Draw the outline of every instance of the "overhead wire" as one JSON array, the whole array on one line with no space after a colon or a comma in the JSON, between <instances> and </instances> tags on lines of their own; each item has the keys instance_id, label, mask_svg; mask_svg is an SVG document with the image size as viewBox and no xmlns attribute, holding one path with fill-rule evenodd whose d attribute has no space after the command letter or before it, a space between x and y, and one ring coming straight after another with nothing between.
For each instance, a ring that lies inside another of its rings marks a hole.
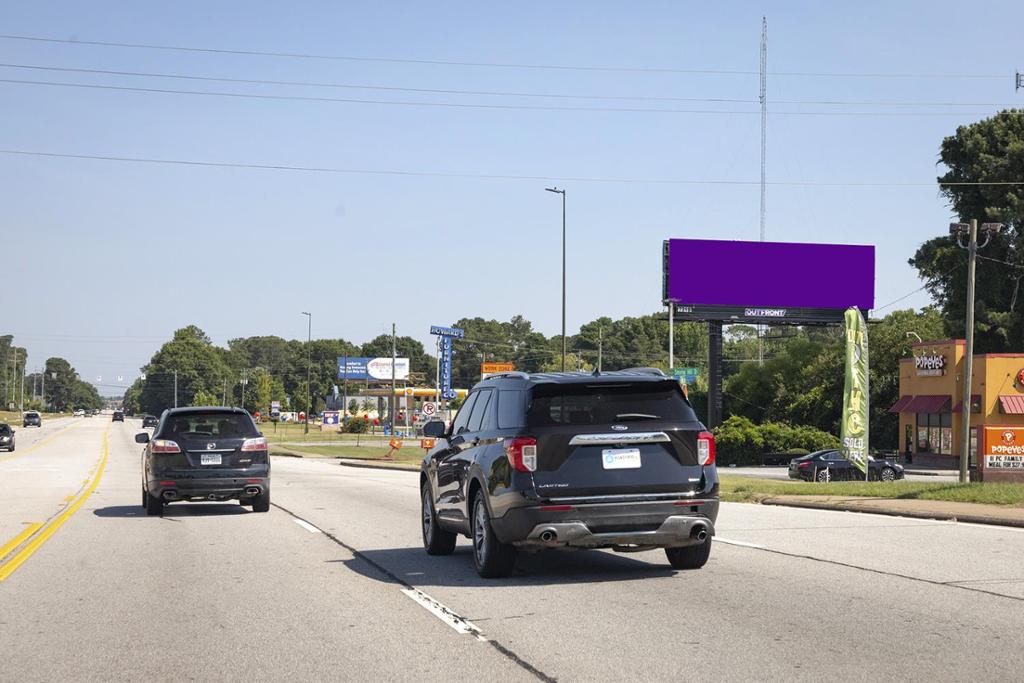
<instances>
[{"instance_id":1,"label":"overhead wire","mask_svg":"<svg viewBox=\"0 0 1024 683\"><path fill-rule=\"evenodd\" d=\"M186 46L151 43L125 42L57 38L22 34L0 34L0 39L6 40L60 44L199 53L270 57L280 58L448 66L539 70L681 74L729 75L756 76L760 74L758 70L710 68L697 69L691 68L556 64L476 61L445 59L427 59L346 55ZM938 73L771 71L770 76L856 78L895 78L992 79L1006 78L1006 74L960 74Z\"/></svg>"},{"instance_id":2,"label":"overhead wire","mask_svg":"<svg viewBox=\"0 0 1024 683\"><path fill-rule=\"evenodd\" d=\"M12 149L0 149L0 154L37 157L202 167L338 174L373 175L466 179L533 181L567 181L589 183L630 184L699 185L727 185L744 186L759 185L760 181L753 180L685 179L536 175L469 173L456 173L385 169L367 169L236 162L219 162L196 160L67 153ZM975 182L830 182L808 181L768 181L767 185L799 187L858 187L883 188L977 186L1024 186L1024 180L1013 181Z\"/></svg>"}]
</instances>

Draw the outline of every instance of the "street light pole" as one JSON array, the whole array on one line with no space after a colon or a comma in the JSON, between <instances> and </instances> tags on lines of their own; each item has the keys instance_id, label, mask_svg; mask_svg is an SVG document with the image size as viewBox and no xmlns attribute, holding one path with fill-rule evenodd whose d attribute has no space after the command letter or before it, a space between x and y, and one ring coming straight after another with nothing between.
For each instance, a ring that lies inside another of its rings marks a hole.
<instances>
[{"instance_id":1,"label":"street light pole","mask_svg":"<svg viewBox=\"0 0 1024 683\"><path fill-rule=\"evenodd\" d=\"M986 223L981 226L985 234L985 241L979 246L978 241L978 223L976 219L971 219L970 223L958 223L949 225L959 247L968 250L967 299L965 321L965 334L966 342L963 379L961 417L962 427L960 448L961 452L959 467L959 482L967 484L970 454L970 421L971 383L973 372L975 285L976 262L978 249L987 245L993 236L1001 230L1003 224L995 223ZM967 246L961 241L965 235L968 239Z\"/></svg>"},{"instance_id":2,"label":"street light pole","mask_svg":"<svg viewBox=\"0 0 1024 683\"><path fill-rule=\"evenodd\" d=\"M302 312L303 315L307 316L308 322L307 349L307 407L304 434L309 434L309 422L311 414L311 337L311 313L307 312Z\"/></svg>"},{"instance_id":3,"label":"street light pole","mask_svg":"<svg viewBox=\"0 0 1024 683\"><path fill-rule=\"evenodd\" d=\"M545 190L554 193L560 194L562 198L562 327L561 331L562 341L562 348L561 371L566 372L567 341L566 338L566 193L565 189L554 188L545 188Z\"/></svg>"}]
</instances>

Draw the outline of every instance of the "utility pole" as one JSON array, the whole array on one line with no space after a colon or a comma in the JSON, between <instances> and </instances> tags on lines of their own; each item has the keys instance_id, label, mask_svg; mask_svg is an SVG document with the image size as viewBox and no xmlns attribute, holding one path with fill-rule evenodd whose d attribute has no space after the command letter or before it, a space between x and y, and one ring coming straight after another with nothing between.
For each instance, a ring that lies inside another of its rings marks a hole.
<instances>
[{"instance_id":1,"label":"utility pole","mask_svg":"<svg viewBox=\"0 0 1024 683\"><path fill-rule=\"evenodd\" d=\"M760 214L760 241L765 241L766 237L766 142L767 108L767 30L766 17L762 17L762 30L760 52L760 90L759 97L761 117L761 153ZM758 339L758 360L759 366L763 366L763 335L764 327L760 323L757 327Z\"/></svg>"},{"instance_id":2,"label":"utility pole","mask_svg":"<svg viewBox=\"0 0 1024 683\"><path fill-rule=\"evenodd\" d=\"M959 473L959 483L967 483L970 454L970 419L971 387L973 372L975 286L976 261L978 249L987 245L993 236L1003 228L1001 223L986 223L981 226L986 235L983 244L978 245L978 223L976 219L971 219L970 223L958 223L950 225L950 230L960 247L968 251L967 295L965 332L966 344L962 385L963 399L961 416L962 426L960 447L961 451ZM967 246L961 241L965 235L968 239Z\"/></svg>"},{"instance_id":3,"label":"utility pole","mask_svg":"<svg viewBox=\"0 0 1024 683\"><path fill-rule=\"evenodd\" d=\"M391 435L395 436L395 429L397 425L397 399L396 368L397 352L396 329L395 323L392 324L392 364L391 368L392 382L391 411Z\"/></svg>"},{"instance_id":4,"label":"utility pole","mask_svg":"<svg viewBox=\"0 0 1024 683\"><path fill-rule=\"evenodd\" d=\"M603 327L599 325L598 355L597 366L597 370L599 374L602 369L603 342Z\"/></svg>"},{"instance_id":5,"label":"utility pole","mask_svg":"<svg viewBox=\"0 0 1024 683\"><path fill-rule=\"evenodd\" d=\"M174 407L177 408L178 406L178 374L177 370L174 370Z\"/></svg>"},{"instance_id":6,"label":"utility pole","mask_svg":"<svg viewBox=\"0 0 1024 683\"><path fill-rule=\"evenodd\" d=\"M566 333L566 193L565 189L554 188L544 188L550 192L560 194L562 198L562 329L561 333L562 339L562 351L561 370L564 374L566 370L567 344Z\"/></svg>"},{"instance_id":7,"label":"utility pole","mask_svg":"<svg viewBox=\"0 0 1024 683\"><path fill-rule=\"evenodd\" d=\"M44 411L47 406L45 390L45 384L46 370L44 366L41 376L41 405Z\"/></svg>"},{"instance_id":8,"label":"utility pole","mask_svg":"<svg viewBox=\"0 0 1024 683\"><path fill-rule=\"evenodd\" d=\"M21 381L20 402L20 412L24 413L24 383L26 367L27 359L27 351L26 354L22 361Z\"/></svg>"},{"instance_id":9,"label":"utility pole","mask_svg":"<svg viewBox=\"0 0 1024 683\"><path fill-rule=\"evenodd\" d=\"M227 406L226 392L227 390L227 381L225 378L223 381L223 387L222 392L223 390L222 399L222 405Z\"/></svg>"},{"instance_id":10,"label":"utility pole","mask_svg":"<svg viewBox=\"0 0 1024 683\"><path fill-rule=\"evenodd\" d=\"M307 351L307 407L304 433L309 434L309 423L312 411L311 394L311 313L307 312L302 312L303 315L307 316L308 322Z\"/></svg>"}]
</instances>

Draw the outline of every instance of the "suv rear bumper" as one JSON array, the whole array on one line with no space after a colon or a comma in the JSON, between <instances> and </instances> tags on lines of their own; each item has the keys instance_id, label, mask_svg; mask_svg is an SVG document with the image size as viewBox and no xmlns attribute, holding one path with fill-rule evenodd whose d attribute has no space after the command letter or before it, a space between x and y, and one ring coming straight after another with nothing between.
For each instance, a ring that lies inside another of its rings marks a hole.
<instances>
[{"instance_id":1,"label":"suv rear bumper","mask_svg":"<svg viewBox=\"0 0 1024 683\"><path fill-rule=\"evenodd\" d=\"M186 478L169 477L149 481L147 487L150 494L165 501L202 500L227 500L249 498L269 490L270 477L253 476L249 477Z\"/></svg>"},{"instance_id":2,"label":"suv rear bumper","mask_svg":"<svg viewBox=\"0 0 1024 683\"><path fill-rule=\"evenodd\" d=\"M567 547L592 548L627 546L642 547L683 547L702 543L706 536L714 536L719 503L718 498L705 498L698 500L622 502L572 505L569 510L557 505L534 506L509 509L502 518L492 518L492 526L500 541L526 549Z\"/></svg>"}]
</instances>

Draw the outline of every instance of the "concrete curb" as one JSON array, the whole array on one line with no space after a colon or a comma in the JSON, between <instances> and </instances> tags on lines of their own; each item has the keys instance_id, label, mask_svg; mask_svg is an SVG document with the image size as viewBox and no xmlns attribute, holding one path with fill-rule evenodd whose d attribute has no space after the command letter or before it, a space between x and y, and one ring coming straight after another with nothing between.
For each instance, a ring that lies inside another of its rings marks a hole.
<instances>
[{"instance_id":1,"label":"concrete curb","mask_svg":"<svg viewBox=\"0 0 1024 683\"><path fill-rule=\"evenodd\" d=\"M339 458L335 456L326 456L277 447L271 450L271 455L295 458L304 458L324 460L336 460L340 466L374 469L408 471L416 471L420 469L418 463L407 463Z\"/></svg>"},{"instance_id":2,"label":"concrete curb","mask_svg":"<svg viewBox=\"0 0 1024 683\"><path fill-rule=\"evenodd\" d=\"M762 499L761 504L768 505L824 510L834 510L875 514L898 517L960 522L998 526L1005 526L1019 528L1024 528L1024 520L1006 517L971 514L950 514L870 506L833 502L809 501L773 498Z\"/></svg>"}]
</instances>

